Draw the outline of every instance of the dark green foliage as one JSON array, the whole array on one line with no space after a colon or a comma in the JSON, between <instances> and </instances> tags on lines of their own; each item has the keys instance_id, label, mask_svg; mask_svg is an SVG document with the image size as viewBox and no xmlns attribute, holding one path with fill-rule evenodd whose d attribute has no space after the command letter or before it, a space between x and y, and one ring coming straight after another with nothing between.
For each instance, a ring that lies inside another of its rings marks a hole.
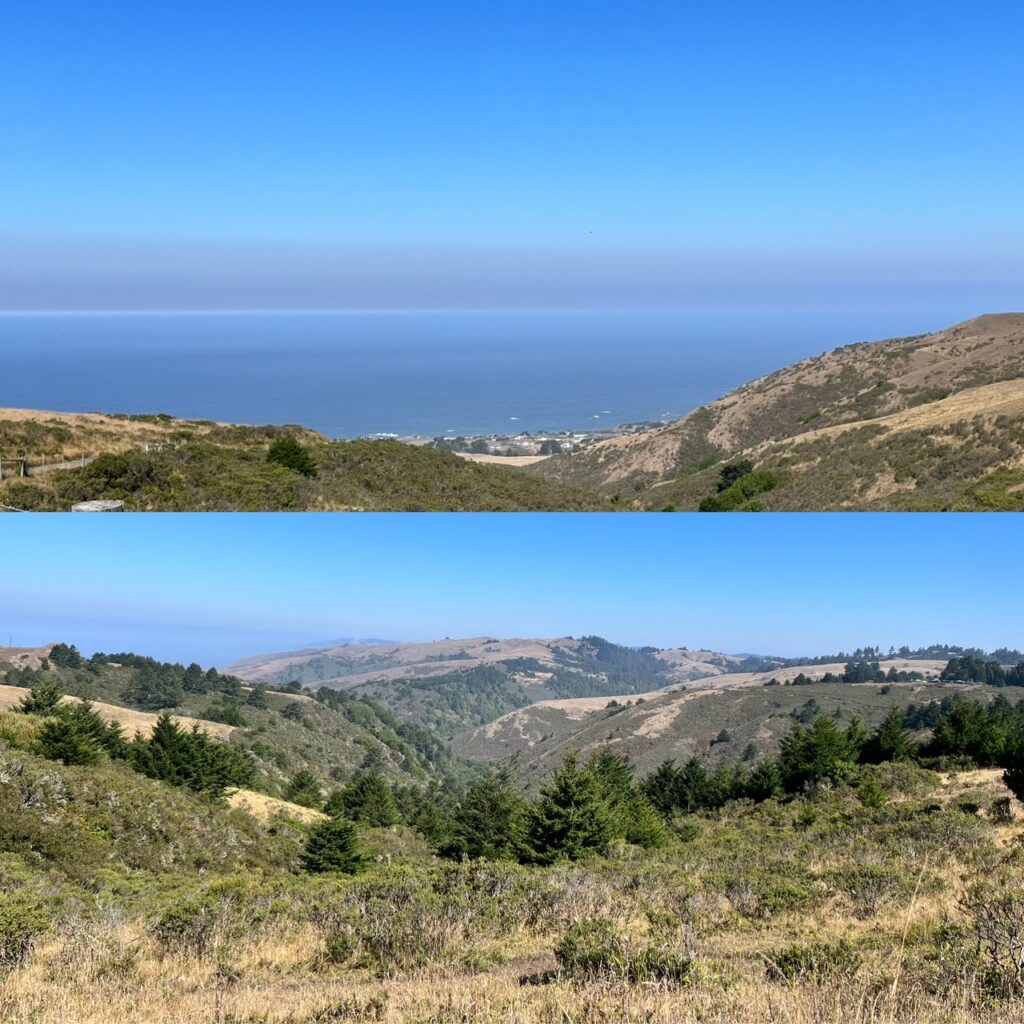
<instances>
[{"instance_id":1,"label":"dark green foliage","mask_svg":"<svg viewBox=\"0 0 1024 1024\"><path fill-rule=\"evenodd\" d=\"M293 721L301 721L303 717L303 710L300 701L288 700L281 708L280 712L283 718Z\"/></svg>"},{"instance_id":2,"label":"dark green foliage","mask_svg":"<svg viewBox=\"0 0 1024 1024\"><path fill-rule=\"evenodd\" d=\"M447 841L439 851L445 856L455 859L517 860L523 857L529 808L525 800L511 789L506 778L502 776L492 776L472 786L453 814Z\"/></svg>"},{"instance_id":3,"label":"dark green foliage","mask_svg":"<svg viewBox=\"0 0 1024 1024\"><path fill-rule=\"evenodd\" d=\"M182 673L176 671L174 666L145 663L137 667L135 677L122 694L122 700L129 706L143 710L156 711L178 707L181 703L184 693Z\"/></svg>"},{"instance_id":4,"label":"dark green foliage","mask_svg":"<svg viewBox=\"0 0 1024 1024\"><path fill-rule=\"evenodd\" d=\"M1002 730L987 708L976 701L964 700L953 702L948 710L944 710L935 725L931 742L926 747L926 752L935 755L969 758L981 767L997 764L1004 740Z\"/></svg>"},{"instance_id":5,"label":"dark green foliage","mask_svg":"<svg viewBox=\"0 0 1024 1024\"><path fill-rule=\"evenodd\" d=\"M261 685L254 685L246 697L246 704L260 710L266 710L270 707L266 696L267 692L266 687Z\"/></svg>"},{"instance_id":6,"label":"dark green foliage","mask_svg":"<svg viewBox=\"0 0 1024 1024\"><path fill-rule=\"evenodd\" d=\"M887 715L862 751L862 760L873 763L908 760L912 754L912 746L903 725L904 714L894 708Z\"/></svg>"},{"instance_id":7,"label":"dark green foliage","mask_svg":"<svg viewBox=\"0 0 1024 1024\"><path fill-rule=\"evenodd\" d=\"M222 742L211 739L196 726L190 731L184 731L166 711L158 719L149 740L137 735L131 746L130 759L135 769L148 776L218 798L230 787L245 787L253 781L254 767L249 756Z\"/></svg>"},{"instance_id":8,"label":"dark green foliage","mask_svg":"<svg viewBox=\"0 0 1024 1024\"><path fill-rule=\"evenodd\" d=\"M959 682L978 682L995 686L1012 685L1024 685L1024 663L1017 664L1013 669L1005 670L999 662L994 660L984 660L981 656L965 655L964 656L951 658L940 675L940 680Z\"/></svg>"},{"instance_id":9,"label":"dark green foliage","mask_svg":"<svg viewBox=\"0 0 1024 1024\"><path fill-rule=\"evenodd\" d=\"M52 648L47 658L54 666L73 669L79 669L82 665L82 657L75 646L57 642Z\"/></svg>"},{"instance_id":10,"label":"dark green foliage","mask_svg":"<svg viewBox=\"0 0 1024 1024\"><path fill-rule=\"evenodd\" d=\"M605 749L594 756L587 764L587 769L594 777L597 782L599 794L611 813L615 838L622 839L628 843L645 848L655 848L667 845L669 839L668 832L656 809L635 782L633 767L626 758L613 750Z\"/></svg>"},{"instance_id":11,"label":"dark green foliage","mask_svg":"<svg viewBox=\"0 0 1024 1024\"><path fill-rule=\"evenodd\" d=\"M57 683L51 680L43 680L32 687L27 695L23 697L17 709L26 714L33 714L46 715L57 707L62 695L61 691Z\"/></svg>"},{"instance_id":12,"label":"dark green foliage","mask_svg":"<svg viewBox=\"0 0 1024 1024\"><path fill-rule=\"evenodd\" d=\"M716 488L717 493L725 491L739 480L753 471L754 467L753 462L748 459L743 459L726 465L721 469Z\"/></svg>"},{"instance_id":13,"label":"dark green foliage","mask_svg":"<svg viewBox=\"0 0 1024 1024\"><path fill-rule=\"evenodd\" d=\"M799 724L780 742L779 771L783 787L789 792L798 792L807 784L821 780L842 781L850 775L857 762L859 752L851 742L851 738L839 729L831 717L819 715L808 729Z\"/></svg>"},{"instance_id":14,"label":"dark green foliage","mask_svg":"<svg viewBox=\"0 0 1024 1024\"><path fill-rule=\"evenodd\" d=\"M342 790L336 800L332 797L332 808L340 808L349 819L371 827L388 827L398 823L399 815L391 789L387 781L379 771L372 770L358 772Z\"/></svg>"},{"instance_id":15,"label":"dark green foliage","mask_svg":"<svg viewBox=\"0 0 1024 1024\"><path fill-rule=\"evenodd\" d=\"M220 723L240 728L247 726L247 721L242 712L238 702L225 698L221 698L210 703L200 717L208 721Z\"/></svg>"},{"instance_id":16,"label":"dark green foliage","mask_svg":"<svg viewBox=\"0 0 1024 1024\"><path fill-rule=\"evenodd\" d=\"M643 781L642 788L652 805L668 820L676 813L691 813L702 810L720 807L729 800L745 795L745 777L742 768L722 765L710 773L701 759L694 755L681 767L676 766L674 760L667 760Z\"/></svg>"},{"instance_id":17,"label":"dark green foliage","mask_svg":"<svg viewBox=\"0 0 1024 1024\"><path fill-rule=\"evenodd\" d=\"M763 494L774 489L778 483L777 473L765 470L754 470L740 477L723 490L702 500L699 506L699 511L704 512L757 511L762 508L754 499Z\"/></svg>"},{"instance_id":18,"label":"dark green foliage","mask_svg":"<svg viewBox=\"0 0 1024 1024\"><path fill-rule=\"evenodd\" d=\"M323 793L317 776L311 771L307 769L300 769L291 779L283 794L284 799L302 806L318 809L322 807L324 802Z\"/></svg>"},{"instance_id":19,"label":"dark green foliage","mask_svg":"<svg viewBox=\"0 0 1024 1024\"><path fill-rule=\"evenodd\" d=\"M86 765L93 764L99 760L103 752L102 748L96 741L75 719L61 717L47 720L41 730L37 744L38 752L49 759L63 762L68 765Z\"/></svg>"},{"instance_id":20,"label":"dark green foliage","mask_svg":"<svg viewBox=\"0 0 1024 1024\"><path fill-rule=\"evenodd\" d=\"M126 757L129 749L120 725L116 723L106 723L93 709L89 702L73 701L54 707L39 734L36 748L42 756L71 765L82 765L93 764L104 755L122 759Z\"/></svg>"},{"instance_id":21,"label":"dark green foliage","mask_svg":"<svg viewBox=\"0 0 1024 1024\"><path fill-rule=\"evenodd\" d=\"M366 863L366 858L360 847L358 827L352 822L340 817L331 817L311 827L306 846L301 859L306 870L318 873L331 872L354 874L362 870Z\"/></svg>"},{"instance_id":22,"label":"dark green foliage","mask_svg":"<svg viewBox=\"0 0 1024 1024\"><path fill-rule=\"evenodd\" d=\"M615 837L615 823L611 812L601 795L600 786L594 774L581 767L575 755L568 755L542 791L539 802L532 810L528 834L530 857L540 863L552 863L558 860L581 860L597 855L604 855Z\"/></svg>"},{"instance_id":23,"label":"dark green foliage","mask_svg":"<svg viewBox=\"0 0 1024 1024\"><path fill-rule=\"evenodd\" d=\"M306 477L314 477L318 474L315 461L308 449L292 436L287 435L279 438L272 442L266 456L268 462L279 465L296 472Z\"/></svg>"},{"instance_id":24,"label":"dark green foliage","mask_svg":"<svg viewBox=\"0 0 1024 1024\"><path fill-rule=\"evenodd\" d=\"M1024 763L1017 763L1005 769L1003 777L1004 782L1018 800L1024 800Z\"/></svg>"}]
</instances>

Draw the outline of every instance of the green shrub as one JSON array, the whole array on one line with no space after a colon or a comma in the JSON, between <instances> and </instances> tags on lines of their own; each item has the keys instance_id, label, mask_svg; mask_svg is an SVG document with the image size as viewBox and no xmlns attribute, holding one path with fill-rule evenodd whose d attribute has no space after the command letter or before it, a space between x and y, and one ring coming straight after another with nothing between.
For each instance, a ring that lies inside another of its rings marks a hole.
<instances>
[{"instance_id":1,"label":"green shrub","mask_svg":"<svg viewBox=\"0 0 1024 1024\"><path fill-rule=\"evenodd\" d=\"M5 744L15 749L27 751L36 743L43 722L36 718L29 718L12 711L0 712L0 745Z\"/></svg>"},{"instance_id":2,"label":"green shrub","mask_svg":"<svg viewBox=\"0 0 1024 1024\"><path fill-rule=\"evenodd\" d=\"M306 477L315 477L317 473L316 463L308 450L292 436L284 436L277 439L271 444L267 454L267 461L295 471Z\"/></svg>"},{"instance_id":3,"label":"green shrub","mask_svg":"<svg viewBox=\"0 0 1024 1024\"><path fill-rule=\"evenodd\" d=\"M39 901L27 894L0 895L0 968L14 968L19 966L27 959L37 938L51 927L51 918Z\"/></svg>"},{"instance_id":4,"label":"green shrub","mask_svg":"<svg viewBox=\"0 0 1024 1024\"><path fill-rule=\"evenodd\" d=\"M862 962L862 954L845 940L834 943L819 943L806 946L794 945L779 951L768 960L767 971L769 978L776 980L798 981L807 979L822 980L849 979L856 973Z\"/></svg>"},{"instance_id":5,"label":"green shrub","mask_svg":"<svg viewBox=\"0 0 1024 1024\"><path fill-rule=\"evenodd\" d=\"M774 489L778 484L778 477L774 472L763 470L755 470L741 476L720 492L706 498L699 504L699 512L723 512L739 510L762 510L753 507L755 499L760 495Z\"/></svg>"},{"instance_id":6,"label":"green shrub","mask_svg":"<svg viewBox=\"0 0 1024 1024\"><path fill-rule=\"evenodd\" d=\"M556 959L562 972L574 980L620 979L635 983L654 981L677 984L687 983L691 975L694 964L690 958L669 947L650 945L632 950L608 919L596 918L574 926L563 933L554 951Z\"/></svg>"}]
</instances>

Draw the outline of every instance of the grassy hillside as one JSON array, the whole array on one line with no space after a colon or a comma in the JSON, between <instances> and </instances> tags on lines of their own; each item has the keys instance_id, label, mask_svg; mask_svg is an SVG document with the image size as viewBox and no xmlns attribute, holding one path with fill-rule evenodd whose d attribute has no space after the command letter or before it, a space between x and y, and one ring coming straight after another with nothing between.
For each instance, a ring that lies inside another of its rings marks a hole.
<instances>
[{"instance_id":1,"label":"grassy hillside","mask_svg":"<svg viewBox=\"0 0 1024 1024\"><path fill-rule=\"evenodd\" d=\"M27 456L29 465L37 467L86 456L99 456L85 466L0 481L0 504L28 510L66 510L76 502L95 499L124 500L126 509L140 511L423 510L453 511L582 510L613 508L607 500L577 487L555 484L503 467L474 463L445 452L383 440L334 441L299 427L252 427L180 420L164 416L116 416L33 413L21 410L0 410L0 457ZM310 460L308 473L267 459L272 443L286 437L301 443Z\"/></svg>"},{"instance_id":2,"label":"grassy hillside","mask_svg":"<svg viewBox=\"0 0 1024 1024\"><path fill-rule=\"evenodd\" d=\"M711 510L918 509L1024 509L1024 314L985 315L931 335L846 346L783 369L752 382L664 428L607 442L572 456L557 456L531 467L532 474L594 488L638 507L696 509L704 502ZM743 465L745 480L722 478L724 467Z\"/></svg>"},{"instance_id":3,"label":"grassy hillside","mask_svg":"<svg viewBox=\"0 0 1024 1024\"><path fill-rule=\"evenodd\" d=\"M844 723L857 716L868 727L876 727L891 709L937 701L950 696L969 696L992 700L998 691L980 685L927 683L857 684L834 683L791 686L734 686L723 689L710 688L656 695L634 702L622 697L610 705L600 701L552 701L508 713L503 718L456 737L452 748L462 757L495 765L510 765L515 775L536 787L568 751L576 750L586 757L609 744L645 773L669 757L682 762L695 754L714 765L771 754L796 721L804 720L816 709Z\"/></svg>"},{"instance_id":4,"label":"grassy hillside","mask_svg":"<svg viewBox=\"0 0 1024 1024\"><path fill-rule=\"evenodd\" d=\"M444 863L401 827L364 831L370 862L362 875L309 874L300 867L306 827L285 819L268 826L241 811L204 803L116 767L68 769L16 750L0 749L0 772L19 781L0 790L0 946L4 1019L16 1024L125 1024L136 1021L320 1024L331 1021L563 1024L567 1020L667 1024L763 1024L777 1020L927 1024L995 1024L1019 1018L1021 1002L1006 948L987 942L991 924L1010 921L1024 876L1013 846L1021 827L988 810L1008 794L996 770L941 777L905 764L869 769L874 796L869 807L852 786L822 787L801 797L685 815L668 845L651 851L620 844L611 856L533 867L504 862Z\"/></svg>"},{"instance_id":5,"label":"grassy hillside","mask_svg":"<svg viewBox=\"0 0 1024 1024\"><path fill-rule=\"evenodd\" d=\"M234 677L191 666L171 665L132 655L100 655L86 659L58 653L61 665L53 660L53 647L10 655L14 662L0 663L0 709L15 707L30 687L46 681L55 683L67 699L80 698L95 702L95 708L105 719L122 723L129 737L138 730L148 734L161 710L171 710L187 727L194 723L251 757L255 766L255 785L272 796L281 796L296 773L304 769L313 772L325 792L335 788L365 765L371 765L395 782L421 786L431 780L444 781L464 773L437 737L414 723L398 721L384 706L354 695L341 695L332 707L303 694L268 691L246 687Z\"/></svg>"},{"instance_id":6,"label":"grassy hillside","mask_svg":"<svg viewBox=\"0 0 1024 1024\"><path fill-rule=\"evenodd\" d=\"M146 740L104 749L67 743L85 719L78 703L54 704L53 682L143 705L163 693L194 714L241 688L234 676L122 654L83 659L71 647L6 651L12 682L33 681L28 708L0 711L0 1007L11 1024L124 1024L139 1021L311 1024L360 1020L402 1024L562 1024L566 1021L660 1024L767 1024L781 1020L871 1024L997 1024L1021 1016L1024 992L1015 957L1024 936L1023 873L1019 794L1024 793L1024 703L955 701L904 726L890 715L877 731L856 729L848 710L874 714L947 691L990 698L1008 691L933 684L828 684L710 688L691 696L711 713L720 697L770 702L736 711L738 725L769 711L772 737L786 735L778 756L706 770L697 758L682 768L635 774L614 741L595 745L593 759L560 758L545 785L529 799L501 778L478 779L458 797L436 785L408 786L409 771L363 772L319 809L262 792L197 791L167 767L191 756L207 771L210 751L251 739L249 723L191 747L163 717ZM243 713L284 717L298 728L325 735L343 722L372 732L388 713L349 693L325 690L323 705L301 693L243 691L258 700ZM588 657L609 656L623 675L641 666L590 643ZM301 749L302 739L262 734L279 751ZM847 701L841 722L828 713L832 694ZM988 670L981 659L964 658L955 672ZM634 703L619 718L651 710ZM395 753L383 742L375 761Z\"/></svg>"}]
</instances>

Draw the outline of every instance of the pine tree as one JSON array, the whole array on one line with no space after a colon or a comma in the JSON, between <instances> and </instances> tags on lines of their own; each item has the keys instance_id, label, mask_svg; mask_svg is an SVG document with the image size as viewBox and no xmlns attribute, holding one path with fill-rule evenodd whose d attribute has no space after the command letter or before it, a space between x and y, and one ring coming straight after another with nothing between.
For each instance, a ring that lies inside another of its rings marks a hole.
<instances>
[{"instance_id":1,"label":"pine tree","mask_svg":"<svg viewBox=\"0 0 1024 1024\"><path fill-rule=\"evenodd\" d=\"M511 790L505 776L492 776L471 787L455 814L451 826L451 837L440 851L445 857L498 860L517 860L523 853L528 806L523 798Z\"/></svg>"},{"instance_id":2,"label":"pine tree","mask_svg":"<svg viewBox=\"0 0 1024 1024\"><path fill-rule=\"evenodd\" d=\"M643 779L642 788L648 799L658 812L666 819L671 818L677 806L678 786L678 778L679 772L675 765L674 759L667 759L661 763L656 770Z\"/></svg>"},{"instance_id":3,"label":"pine tree","mask_svg":"<svg viewBox=\"0 0 1024 1024\"><path fill-rule=\"evenodd\" d=\"M744 788L744 794L749 798L759 802L776 797L782 792L782 785L777 763L767 758L757 764L747 779Z\"/></svg>"},{"instance_id":4,"label":"pine tree","mask_svg":"<svg viewBox=\"0 0 1024 1024\"><path fill-rule=\"evenodd\" d=\"M62 762L67 765L87 765L95 763L102 755L102 748L92 735L73 717L47 719L38 737L38 750L44 757Z\"/></svg>"},{"instance_id":5,"label":"pine tree","mask_svg":"<svg viewBox=\"0 0 1024 1024\"><path fill-rule=\"evenodd\" d=\"M614 838L614 824L610 810L601 798L598 784L593 774L580 767L577 755L567 755L547 786L541 792L541 798L531 815L528 837L531 859L541 863L552 863L558 860L580 860L589 856L605 854Z\"/></svg>"},{"instance_id":6,"label":"pine tree","mask_svg":"<svg viewBox=\"0 0 1024 1024\"><path fill-rule=\"evenodd\" d=\"M839 781L849 775L856 761L856 756L845 733L839 730L832 718L826 715L819 715L808 729L799 724L781 741L778 766L783 787L788 792L797 792L808 783L825 779Z\"/></svg>"},{"instance_id":7,"label":"pine tree","mask_svg":"<svg viewBox=\"0 0 1024 1024\"><path fill-rule=\"evenodd\" d=\"M123 701L130 706L149 711L158 711L179 706L183 697L183 687L180 675L174 670L174 666L148 662L139 665L136 669L134 678L122 694Z\"/></svg>"},{"instance_id":8,"label":"pine tree","mask_svg":"<svg viewBox=\"0 0 1024 1024\"><path fill-rule=\"evenodd\" d=\"M388 827L395 824L400 820L391 789L383 775L376 771L358 772L343 790L341 800L347 816L352 820L371 827Z\"/></svg>"},{"instance_id":9,"label":"pine tree","mask_svg":"<svg viewBox=\"0 0 1024 1024\"><path fill-rule=\"evenodd\" d=\"M903 727L903 713L898 709L894 708L886 715L862 753L862 759L874 763L909 760L912 753L911 745L907 734Z\"/></svg>"},{"instance_id":10,"label":"pine tree","mask_svg":"<svg viewBox=\"0 0 1024 1024\"><path fill-rule=\"evenodd\" d=\"M605 748L588 762L587 768L594 776L601 796L611 813L616 837L634 845L646 848L660 847L668 843L668 833L656 809L634 782L634 770L627 758L615 751Z\"/></svg>"},{"instance_id":11,"label":"pine tree","mask_svg":"<svg viewBox=\"0 0 1024 1024\"><path fill-rule=\"evenodd\" d=\"M30 714L47 715L56 709L60 701L62 694L56 682L52 680L43 680L32 687L27 695L23 697L17 709L23 713Z\"/></svg>"},{"instance_id":12,"label":"pine tree","mask_svg":"<svg viewBox=\"0 0 1024 1024\"><path fill-rule=\"evenodd\" d=\"M193 693L206 693L208 688L204 671L198 663L191 663L185 670L182 677L183 686L186 692Z\"/></svg>"},{"instance_id":13,"label":"pine tree","mask_svg":"<svg viewBox=\"0 0 1024 1024\"><path fill-rule=\"evenodd\" d=\"M305 849L301 857L304 867L310 872L336 872L354 875L365 866L366 858L360 848L358 827L342 817L332 817L313 826L310 830Z\"/></svg>"},{"instance_id":14,"label":"pine tree","mask_svg":"<svg viewBox=\"0 0 1024 1024\"><path fill-rule=\"evenodd\" d=\"M323 793L317 776L311 771L307 769L300 769L291 779L284 793L284 799L302 806L318 809L323 805Z\"/></svg>"}]
</instances>

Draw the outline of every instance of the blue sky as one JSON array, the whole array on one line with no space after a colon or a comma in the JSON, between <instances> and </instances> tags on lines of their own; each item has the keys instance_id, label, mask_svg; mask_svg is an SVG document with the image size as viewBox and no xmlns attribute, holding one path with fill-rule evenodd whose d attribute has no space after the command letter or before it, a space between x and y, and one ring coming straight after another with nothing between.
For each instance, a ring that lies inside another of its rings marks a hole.
<instances>
[{"instance_id":1,"label":"blue sky","mask_svg":"<svg viewBox=\"0 0 1024 1024\"><path fill-rule=\"evenodd\" d=\"M124 0L8 0L0 17L0 195L0 308L267 306L383 306L429 305L434 289L465 305L758 305L768 292L798 307L811 301L924 310L940 299L978 310L1024 306L1022 92L1019 73L1024 7L1015 2L729 3L515 2L193 2L150 4Z\"/></svg>"},{"instance_id":2,"label":"blue sky","mask_svg":"<svg viewBox=\"0 0 1024 1024\"><path fill-rule=\"evenodd\" d=\"M29 646L62 639L87 651L132 649L160 657L223 664L240 656L341 637L427 640L450 636L549 636L599 634L621 643L799 655L861 646L946 642L987 647L1023 647L1019 521L1008 515L816 515L714 516L642 515L148 515L4 516L4 575L0 587L0 643Z\"/></svg>"}]
</instances>

